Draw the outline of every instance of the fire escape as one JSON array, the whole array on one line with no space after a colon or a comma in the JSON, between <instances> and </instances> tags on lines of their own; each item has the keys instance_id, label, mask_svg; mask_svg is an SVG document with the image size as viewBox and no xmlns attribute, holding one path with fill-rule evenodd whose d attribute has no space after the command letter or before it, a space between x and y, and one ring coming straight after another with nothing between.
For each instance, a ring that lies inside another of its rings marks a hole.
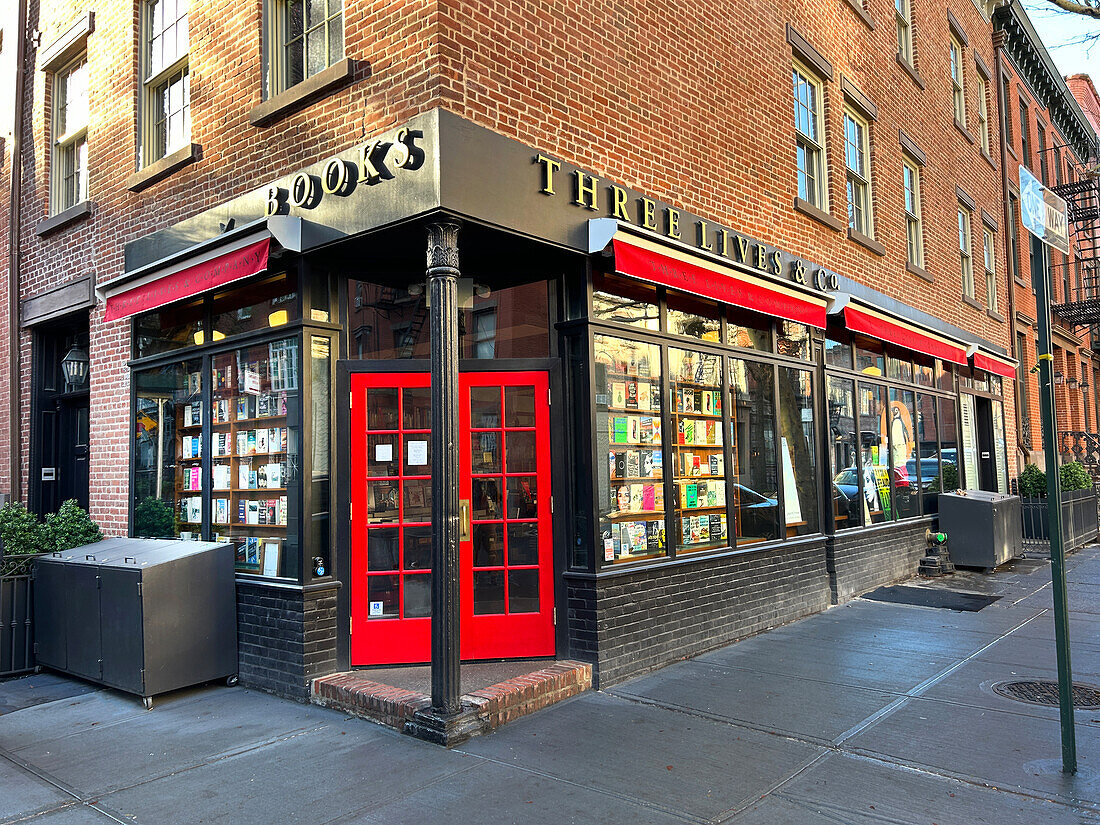
<instances>
[{"instance_id":1,"label":"fire escape","mask_svg":"<svg viewBox=\"0 0 1100 825\"><path fill-rule=\"evenodd\" d=\"M1100 354L1100 149L1094 141L1088 162L1074 165L1071 160L1071 172L1067 181L1053 186L1052 190L1066 201L1073 255L1066 257L1062 265L1063 301L1052 306L1052 313L1058 323L1076 332L1087 327L1090 347ZM1061 435L1061 452L1065 457L1083 462L1095 479L1100 476L1100 436L1097 432L1063 431ZM1081 376L1078 386L1085 392L1088 388L1088 376ZM1095 409L1095 420L1100 420L1100 409Z\"/></svg>"}]
</instances>

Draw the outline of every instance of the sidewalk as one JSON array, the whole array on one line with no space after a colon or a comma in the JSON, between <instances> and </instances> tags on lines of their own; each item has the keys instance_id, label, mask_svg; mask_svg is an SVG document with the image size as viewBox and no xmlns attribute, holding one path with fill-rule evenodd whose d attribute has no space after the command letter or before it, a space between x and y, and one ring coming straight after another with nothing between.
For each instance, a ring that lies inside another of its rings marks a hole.
<instances>
[{"instance_id":1,"label":"sidewalk","mask_svg":"<svg viewBox=\"0 0 1100 825\"><path fill-rule=\"evenodd\" d=\"M45 673L0 684L0 824L169 823L448 823L732 823L736 825L870 823L1034 825L1038 823L1100 823L1100 709L1076 712L1080 775L1061 775L1058 710L1009 700L993 692L990 685L1007 679L1055 679L1049 564L1020 560L991 576L967 573L931 586L1002 596L977 613L859 600L603 691L584 693L449 751L326 709L296 704L241 688L209 687L163 696L148 713L135 698ZM1068 565L1074 680L1100 686L1100 546L1071 556Z\"/></svg>"}]
</instances>

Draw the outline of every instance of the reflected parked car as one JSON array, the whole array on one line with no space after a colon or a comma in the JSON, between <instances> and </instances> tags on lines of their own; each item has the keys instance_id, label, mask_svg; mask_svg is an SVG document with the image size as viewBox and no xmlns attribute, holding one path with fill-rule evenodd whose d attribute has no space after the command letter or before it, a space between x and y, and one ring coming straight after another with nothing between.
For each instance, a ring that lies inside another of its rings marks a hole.
<instances>
[{"instance_id":1,"label":"reflected parked car","mask_svg":"<svg viewBox=\"0 0 1100 825\"><path fill-rule=\"evenodd\" d=\"M741 523L741 532L743 536L759 537L765 539L773 539L777 537L778 506L777 498L766 496L735 482L734 486L738 499Z\"/></svg>"},{"instance_id":2,"label":"reflected parked car","mask_svg":"<svg viewBox=\"0 0 1100 825\"><path fill-rule=\"evenodd\" d=\"M920 484L923 491L938 489L939 485L939 464L936 458L921 458L920 463ZM912 481L911 487L916 485L917 459L910 459L906 463L905 472Z\"/></svg>"}]
</instances>

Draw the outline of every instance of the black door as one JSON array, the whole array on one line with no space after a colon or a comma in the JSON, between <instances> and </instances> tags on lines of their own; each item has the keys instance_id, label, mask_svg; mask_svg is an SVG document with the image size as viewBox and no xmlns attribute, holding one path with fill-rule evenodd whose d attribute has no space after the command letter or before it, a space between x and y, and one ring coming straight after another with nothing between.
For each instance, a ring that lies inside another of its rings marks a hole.
<instances>
[{"instance_id":1,"label":"black door","mask_svg":"<svg viewBox=\"0 0 1100 825\"><path fill-rule=\"evenodd\" d=\"M975 397L975 412L977 427L977 438L979 477L979 489L987 491L995 492L998 490L996 472L993 429L992 403L989 398Z\"/></svg>"},{"instance_id":2,"label":"black door","mask_svg":"<svg viewBox=\"0 0 1100 825\"><path fill-rule=\"evenodd\" d=\"M87 393L75 393L58 399L58 412L56 418L58 425L56 486L58 494L57 506L70 499L74 499L86 510L88 506L89 482L89 398Z\"/></svg>"}]
</instances>

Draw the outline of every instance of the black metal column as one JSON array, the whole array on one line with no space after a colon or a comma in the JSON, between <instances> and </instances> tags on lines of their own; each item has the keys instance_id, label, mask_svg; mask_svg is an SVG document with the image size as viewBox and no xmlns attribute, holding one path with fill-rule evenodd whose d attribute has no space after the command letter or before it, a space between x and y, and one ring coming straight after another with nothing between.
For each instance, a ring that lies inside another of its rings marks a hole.
<instances>
[{"instance_id":1,"label":"black metal column","mask_svg":"<svg viewBox=\"0 0 1100 825\"><path fill-rule=\"evenodd\" d=\"M458 555L459 529L459 450L458 438L459 386L458 363L459 358L457 281L459 276L458 223L442 222L428 226L427 287L430 301L432 492L432 560L431 689L432 709L436 714L451 715L461 711L460 668L459 560Z\"/></svg>"}]
</instances>

